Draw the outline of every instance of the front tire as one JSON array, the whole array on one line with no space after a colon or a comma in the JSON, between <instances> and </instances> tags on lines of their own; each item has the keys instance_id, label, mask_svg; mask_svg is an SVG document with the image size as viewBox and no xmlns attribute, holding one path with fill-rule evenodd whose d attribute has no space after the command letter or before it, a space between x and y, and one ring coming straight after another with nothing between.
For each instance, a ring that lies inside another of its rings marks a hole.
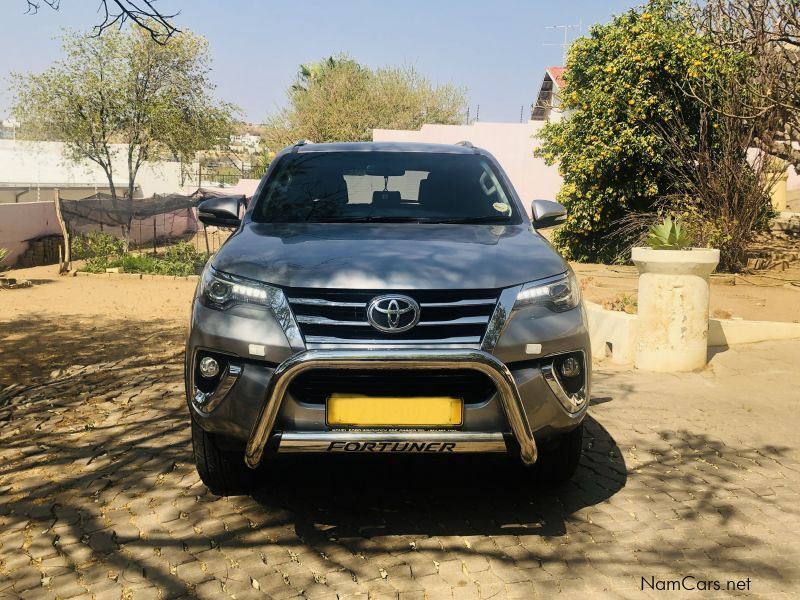
<instances>
[{"instance_id":1,"label":"front tire","mask_svg":"<svg viewBox=\"0 0 800 600\"><path fill-rule=\"evenodd\" d=\"M194 460L200 478L212 493L220 496L245 494L253 489L256 476L256 472L248 468L244 463L244 452L221 449L215 435L207 432L192 418L191 426Z\"/></svg>"},{"instance_id":2,"label":"front tire","mask_svg":"<svg viewBox=\"0 0 800 600\"><path fill-rule=\"evenodd\" d=\"M575 473L582 454L584 426L582 422L578 427L566 433L557 436L547 445L541 449L539 458L535 465L536 474L541 480L551 483L562 483L568 481Z\"/></svg>"}]
</instances>

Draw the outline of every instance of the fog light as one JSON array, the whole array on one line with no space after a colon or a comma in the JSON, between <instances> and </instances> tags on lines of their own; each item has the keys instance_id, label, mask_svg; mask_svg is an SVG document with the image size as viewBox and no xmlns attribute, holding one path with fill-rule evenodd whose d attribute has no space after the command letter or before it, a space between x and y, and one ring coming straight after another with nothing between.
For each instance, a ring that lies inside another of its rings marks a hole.
<instances>
[{"instance_id":1,"label":"fog light","mask_svg":"<svg viewBox=\"0 0 800 600\"><path fill-rule=\"evenodd\" d=\"M570 378L579 376L581 373L581 367L579 362L574 358L570 357L563 361L560 367L560 373L565 377Z\"/></svg>"},{"instance_id":2,"label":"fog light","mask_svg":"<svg viewBox=\"0 0 800 600\"><path fill-rule=\"evenodd\" d=\"M220 368L218 362L214 358L210 357L204 357L199 364L199 369L202 376L206 378L211 378L215 377L219 374Z\"/></svg>"}]
</instances>

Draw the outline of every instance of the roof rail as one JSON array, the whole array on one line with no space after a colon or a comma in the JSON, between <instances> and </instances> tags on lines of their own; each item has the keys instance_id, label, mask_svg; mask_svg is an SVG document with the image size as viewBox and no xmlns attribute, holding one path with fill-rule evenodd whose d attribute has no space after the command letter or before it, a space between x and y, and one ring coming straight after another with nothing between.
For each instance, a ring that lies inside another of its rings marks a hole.
<instances>
[{"instance_id":1,"label":"roof rail","mask_svg":"<svg viewBox=\"0 0 800 600\"><path fill-rule=\"evenodd\" d=\"M466 140L462 140L462 141L457 142L456 145L472 149L473 153L476 154L480 154L480 150L473 145L470 141Z\"/></svg>"},{"instance_id":2,"label":"roof rail","mask_svg":"<svg viewBox=\"0 0 800 600\"><path fill-rule=\"evenodd\" d=\"M298 147L303 146L307 144L313 143L312 141L304 139L299 139L293 146L292 153L296 153L298 149Z\"/></svg>"}]
</instances>

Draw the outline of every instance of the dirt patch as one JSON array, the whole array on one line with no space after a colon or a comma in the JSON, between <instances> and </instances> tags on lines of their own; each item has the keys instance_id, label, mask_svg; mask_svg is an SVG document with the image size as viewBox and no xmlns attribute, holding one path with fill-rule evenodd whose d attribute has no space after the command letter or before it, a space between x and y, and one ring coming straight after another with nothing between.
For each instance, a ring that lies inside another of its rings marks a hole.
<instances>
[{"instance_id":1,"label":"dirt patch","mask_svg":"<svg viewBox=\"0 0 800 600\"><path fill-rule=\"evenodd\" d=\"M712 275L710 306L711 315L717 318L739 318L749 320L800 322L800 265L795 264L786 270L766 272L749 275ZM585 299L600 304L620 304L622 297L634 302L638 286L638 272L635 266L614 266L571 263L582 286Z\"/></svg>"},{"instance_id":2,"label":"dirt patch","mask_svg":"<svg viewBox=\"0 0 800 600\"><path fill-rule=\"evenodd\" d=\"M146 357L157 349L177 356L182 349L188 325L191 302L197 280L153 278L136 279L125 276L57 276L56 265L13 270L7 275L32 281L33 286L25 289L0 290L0 389L13 383L23 383L49 378L61 370L78 365L91 365L101 361L116 361L136 357Z\"/></svg>"},{"instance_id":3,"label":"dirt patch","mask_svg":"<svg viewBox=\"0 0 800 600\"><path fill-rule=\"evenodd\" d=\"M157 319L147 321L90 316L66 315L62 316L46 313L20 317L11 321L0 321L0 390L9 385L16 384L26 385L32 382L63 377L72 370L103 361L111 364L129 359L160 361L159 357L169 354L171 363L182 354L185 335L185 324L173 320Z\"/></svg>"},{"instance_id":4,"label":"dirt patch","mask_svg":"<svg viewBox=\"0 0 800 600\"><path fill-rule=\"evenodd\" d=\"M3 291L0 297L3 313L0 317L15 320L51 314L134 321L166 321L187 326L191 302L197 283L195 279L134 278L125 276L57 276L55 265L10 271L7 276L29 280L35 285L27 289Z\"/></svg>"}]
</instances>

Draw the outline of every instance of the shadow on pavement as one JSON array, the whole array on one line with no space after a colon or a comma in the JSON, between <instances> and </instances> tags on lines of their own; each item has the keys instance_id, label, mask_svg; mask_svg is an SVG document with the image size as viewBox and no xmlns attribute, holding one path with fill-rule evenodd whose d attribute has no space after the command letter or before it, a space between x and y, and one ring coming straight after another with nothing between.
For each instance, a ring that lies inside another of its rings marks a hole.
<instances>
[{"instance_id":1,"label":"shadow on pavement","mask_svg":"<svg viewBox=\"0 0 800 600\"><path fill-rule=\"evenodd\" d=\"M297 563L305 552L322 571L361 574L375 565L363 559L388 556L402 564L416 544L428 562L480 555L516 569L539 567L578 569L586 565L616 576L666 565L702 573L718 570L779 581L787 557L757 558L752 554L766 543L764 515L796 519L798 509L782 495L756 497L742 486L743 472L768 472L787 452L779 446L746 447L716 438L709 432L667 429L653 424L635 448L614 438L606 426L625 435L647 414L613 422L615 404L635 401L636 379L606 395L586 424L585 455L573 481L558 488L540 487L525 470L506 460L463 456L456 461L402 460L383 457L303 457L273 465L253 497L217 498L199 482L192 463L187 412L183 396L181 330L169 323L83 322L75 318L0 323L4 368L32 376L0 391L0 591L19 593L42 586L42 577L66 577L89 594L102 585L120 589L155 586L171 597L192 592L194 583L176 566L195 561L206 566L203 576L219 579L230 593L252 589L242 565L256 561L252 572L280 574L283 562ZM309 566L286 589L298 593L316 581ZM625 465L631 450L648 459Z\"/></svg>"},{"instance_id":2,"label":"shadow on pavement","mask_svg":"<svg viewBox=\"0 0 800 600\"><path fill-rule=\"evenodd\" d=\"M278 462L267 465L263 477L270 479L253 496L268 510L272 507L286 508L296 514L299 535L306 539L322 525L325 536L350 537L384 535L529 535L560 536L566 532L566 524L578 510L605 501L625 486L627 474L620 450L603 426L589 416L584 441L586 455L572 481L558 486L548 486L537 482L532 472L510 457L498 456L357 456L281 457Z\"/></svg>"},{"instance_id":3,"label":"shadow on pavement","mask_svg":"<svg viewBox=\"0 0 800 600\"><path fill-rule=\"evenodd\" d=\"M34 319L28 318L0 322L0 391L7 385L25 383L44 378L49 379L53 371L140 356L155 352L163 352L166 346L173 345L174 349L181 349L186 330L173 322L157 321L147 323L68 316L56 318L49 315Z\"/></svg>"}]
</instances>

